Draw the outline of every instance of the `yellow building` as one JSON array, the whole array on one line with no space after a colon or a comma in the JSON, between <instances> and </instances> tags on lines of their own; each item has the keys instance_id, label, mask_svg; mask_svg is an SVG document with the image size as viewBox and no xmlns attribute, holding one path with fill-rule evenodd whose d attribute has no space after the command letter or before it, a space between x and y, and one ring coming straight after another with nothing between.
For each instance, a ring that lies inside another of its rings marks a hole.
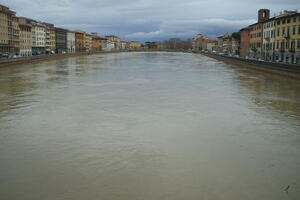
<instances>
[{"instance_id":1,"label":"yellow building","mask_svg":"<svg viewBox=\"0 0 300 200\"><path fill-rule=\"evenodd\" d=\"M18 18L14 13L12 16L12 32L11 49L11 53L14 55L19 55L20 53L20 33L19 22Z\"/></svg>"},{"instance_id":2,"label":"yellow building","mask_svg":"<svg viewBox=\"0 0 300 200\"><path fill-rule=\"evenodd\" d=\"M16 13L12 11L9 8L2 5L0 5L0 54L9 53L11 52L12 42L12 31L13 33L12 24L12 16Z\"/></svg>"},{"instance_id":3,"label":"yellow building","mask_svg":"<svg viewBox=\"0 0 300 200\"><path fill-rule=\"evenodd\" d=\"M86 51L88 52L92 51L92 43L93 35L85 33L84 36L84 46Z\"/></svg>"},{"instance_id":4,"label":"yellow building","mask_svg":"<svg viewBox=\"0 0 300 200\"><path fill-rule=\"evenodd\" d=\"M284 11L282 14L276 17L276 28L275 32L276 36L275 49L275 60L279 62L282 62L294 64L300 64L300 14L295 11Z\"/></svg>"},{"instance_id":5,"label":"yellow building","mask_svg":"<svg viewBox=\"0 0 300 200\"><path fill-rule=\"evenodd\" d=\"M76 42L76 52L81 52L85 51L84 37L86 33L84 31L78 30L73 31L75 32Z\"/></svg>"},{"instance_id":6,"label":"yellow building","mask_svg":"<svg viewBox=\"0 0 300 200\"><path fill-rule=\"evenodd\" d=\"M51 53L56 51L56 34L55 30L54 25L55 24L43 23L45 25L46 29L45 28L46 36L46 51L47 53Z\"/></svg>"},{"instance_id":7,"label":"yellow building","mask_svg":"<svg viewBox=\"0 0 300 200\"><path fill-rule=\"evenodd\" d=\"M23 56L31 56L32 54L32 31L31 33L32 26L29 24L25 24L19 23L20 33L20 55Z\"/></svg>"},{"instance_id":8,"label":"yellow building","mask_svg":"<svg viewBox=\"0 0 300 200\"><path fill-rule=\"evenodd\" d=\"M141 45L143 44L137 41L129 41L128 43L127 41L126 47L127 49L132 50L137 50L141 49L143 45Z\"/></svg>"}]
</instances>

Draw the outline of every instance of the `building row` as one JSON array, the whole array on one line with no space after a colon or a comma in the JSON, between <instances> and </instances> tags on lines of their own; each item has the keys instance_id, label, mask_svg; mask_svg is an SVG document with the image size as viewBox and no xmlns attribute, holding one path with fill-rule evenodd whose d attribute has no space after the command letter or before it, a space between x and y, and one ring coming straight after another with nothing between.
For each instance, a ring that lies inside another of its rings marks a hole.
<instances>
[{"instance_id":1,"label":"building row","mask_svg":"<svg viewBox=\"0 0 300 200\"><path fill-rule=\"evenodd\" d=\"M119 37L112 35L102 37L95 33L90 34L81 30L68 30L64 28L57 27L53 24L48 23L24 17L18 17L15 12L11 10L6 6L0 5L0 57L5 56L28 56L44 54L52 54L56 53L63 54L67 53L84 52L107 51L116 51L130 49L139 49L144 45L140 42L132 41L128 42L122 41Z\"/></svg>"},{"instance_id":2,"label":"building row","mask_svg":"<svg viewBox=\"0 0 300 200\"><path fill-rule=\"evenodd\" d=\"M228 55L239 56L250 59L256 59L275 62L281 62L293 64L300 64L300 14L296 11L284 11L270 19L270 10L266 9L260 9L258 12L258 18L257 22L246 27L235 33L227 33L219 37L215 40L210 39L206 36L201 34L192 39L192 43L193 49L200 50L213 51Z\"/></svg>"}]
</instances>

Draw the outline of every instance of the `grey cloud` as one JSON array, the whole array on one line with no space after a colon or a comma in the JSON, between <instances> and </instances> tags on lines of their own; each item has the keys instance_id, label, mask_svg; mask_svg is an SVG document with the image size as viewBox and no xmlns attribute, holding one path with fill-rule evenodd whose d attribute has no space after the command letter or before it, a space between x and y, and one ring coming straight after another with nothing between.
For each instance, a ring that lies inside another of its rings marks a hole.
<instances>
[{"instance_id":1,"label":"grey cloud","mask_svg":"<svg viewBox=\"0 0 300 200\"><path fill-rule=\"evenodd\" d=\"M261 8L270 8L272 13L277 13L285 9L299 9L300 4L299 0L263 0L242 1L240 0L229 0L225 2L222 0L188 0L184 1L180 0L52 0L48 1L40 0L2 0L2 4L6 5L17 12L18 15L30 17L49 22L59 26L65 27L71 29L83 29L89 32L96 31L102 34L116 34L128 40L159 40L171 37L191 37L197 33L207 34L213 38L223 33L235 31L255 21L257 16L257 10Z\"/></svg>"}]
</instances>

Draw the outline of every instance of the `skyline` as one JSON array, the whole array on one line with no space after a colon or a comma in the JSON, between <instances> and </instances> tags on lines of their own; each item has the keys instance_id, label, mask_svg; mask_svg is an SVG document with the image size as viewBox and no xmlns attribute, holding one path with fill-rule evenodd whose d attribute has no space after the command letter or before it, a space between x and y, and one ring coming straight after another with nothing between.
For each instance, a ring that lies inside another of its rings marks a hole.
<instances>
[{"instance_id":1,"label":"skyline","mask_svg":"<svg viewBox=\"0 0 300 200\"><path fill-rule=\"evenodd\" d=\"M191 0L187 2L182 2L178 0L167 0L163 2L156 0L122 0L103 0L100 2L93 0L81 1L83 0L53 0L50 2L46 2L39 0L3 0L2 4L9 7L16 12L18 16L24 16L38 20L55 24L57 27L61 27L73 30L80 29L90 32L97 32L101 35L108 35L112 34L117 35L126 40L135 40L143 42L148 41L161 41L169 38L176 37L184 39L190 38L199 33L207 35L213 39L227 32L234 32L257 21L257 10L261 8L267 8L271 10L271 17L283 10L294 10L300 7L300 2L293 0L287 0L284 8L278 0L267 0L262 3L257 0L250 2L242 2L235 0L230 0L225 3L219 0L208 1L206 0ZM185 13L188 9L189 13Z\"/></svg>"}]
</instances>

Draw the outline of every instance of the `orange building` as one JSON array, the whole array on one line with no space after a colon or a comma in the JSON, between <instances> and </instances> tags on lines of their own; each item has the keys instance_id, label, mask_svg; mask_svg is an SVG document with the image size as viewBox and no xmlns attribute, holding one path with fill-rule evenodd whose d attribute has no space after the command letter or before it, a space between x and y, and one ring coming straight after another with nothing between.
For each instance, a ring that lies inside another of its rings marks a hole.
<instances>
[{"instance_id":1,"label":"orange building","mask_svg":"<svg viewBox=\"0 0 300 200\"><path fill-rule=\"evenodd\" d=\"M250 33L251 29L248 27L244 28L240 30L241 35L240 46L240 56L244 58L248 57L249 55L250 38Z\"/></svg>"},{"instance_id":2,"label":"orange building","mask_svg":"<svg viewBox=\"0 0 300 200\"><path fill-rule=\"evenodd\" d=\"M250 38L249 53L249 57L252 58L261 59L262 57L262 42L263 36L262 38L263 31L263 27L262 23L256 23L249 26L250 30Z\"/></svg>"}]
</instances>

